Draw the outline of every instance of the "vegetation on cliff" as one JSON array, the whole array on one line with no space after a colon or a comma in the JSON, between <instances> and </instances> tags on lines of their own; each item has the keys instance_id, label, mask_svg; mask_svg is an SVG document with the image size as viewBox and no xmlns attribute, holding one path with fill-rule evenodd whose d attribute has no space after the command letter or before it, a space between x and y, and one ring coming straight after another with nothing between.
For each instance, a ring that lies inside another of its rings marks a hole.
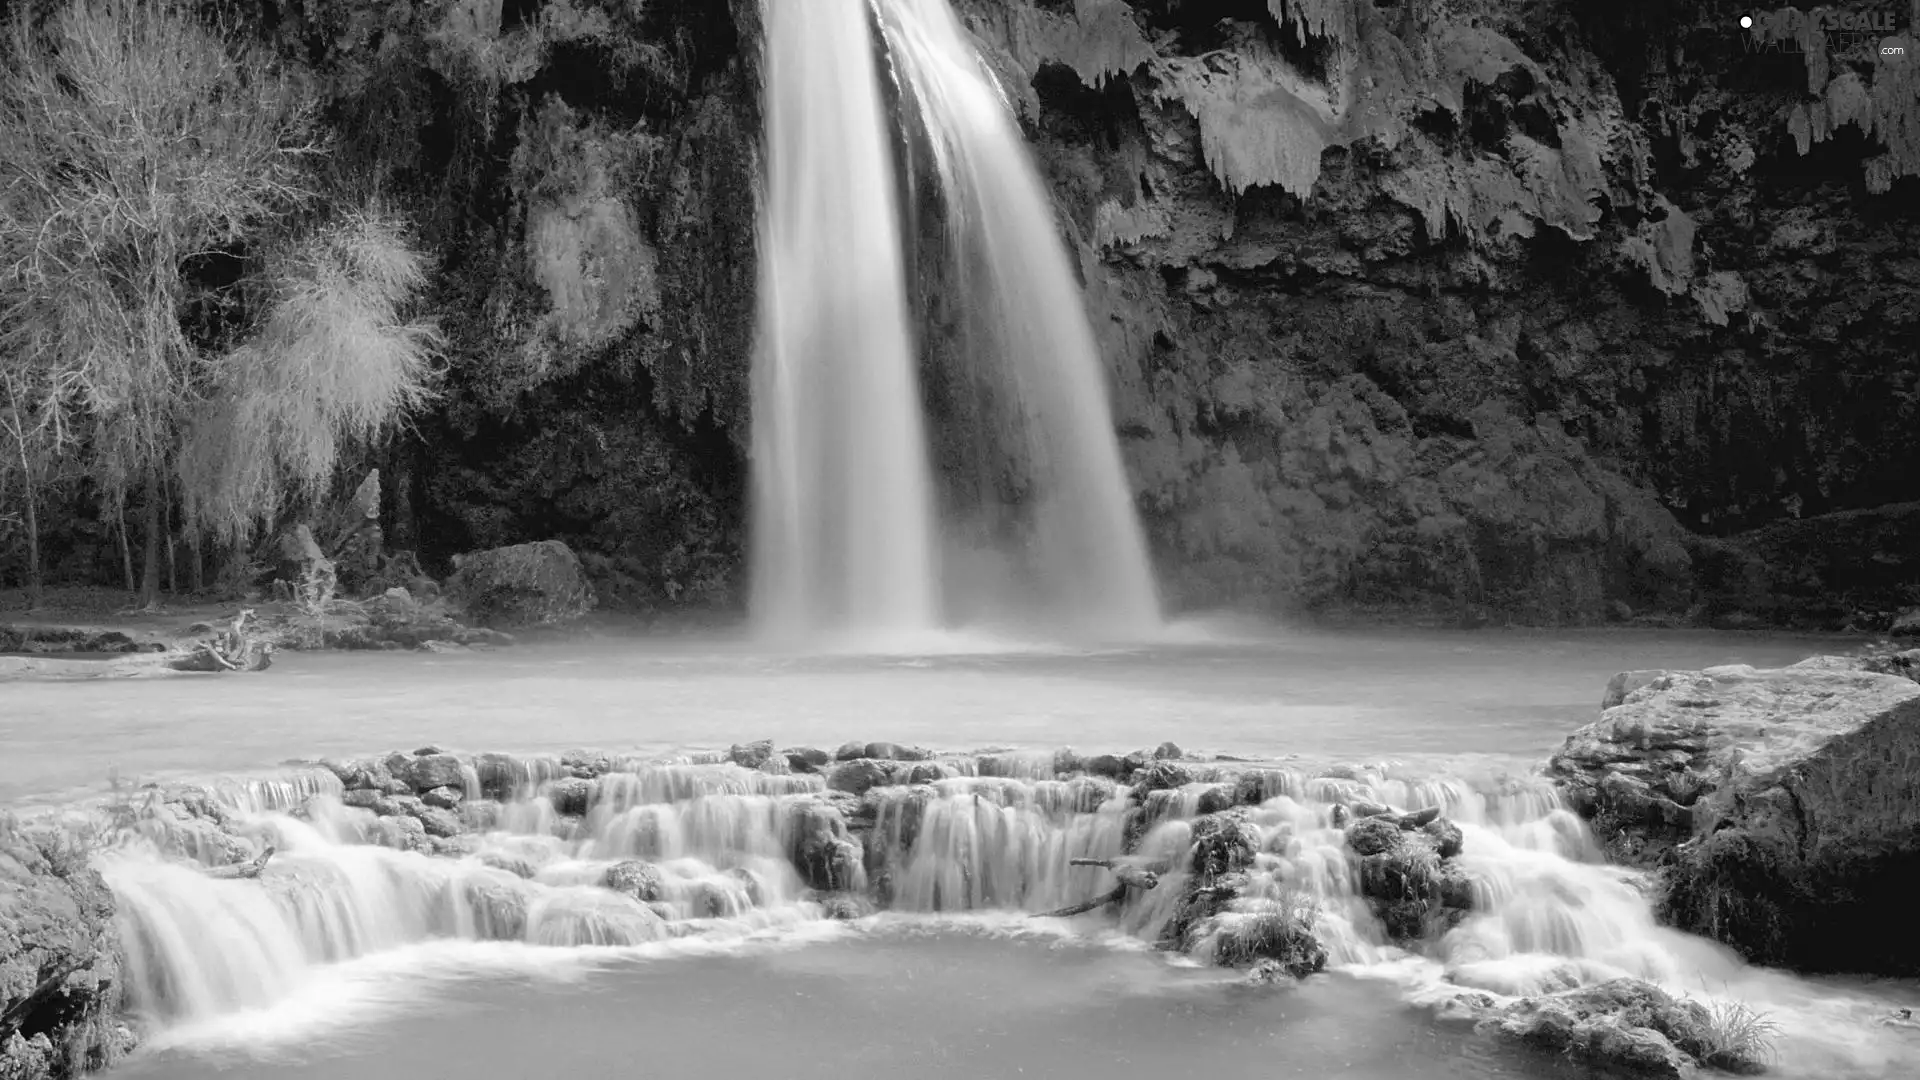
<instances>
[{"instance_id":1,"label":"vegetation on cliff","mask_svg":"<svg viewBox=\"0 0 1920 1080\"><path fill-rule=\"evenodd\" d=\"M1859 49L1854 35L1780 15L1745 35L1703 4L1402 4L1312 0L959 0L1043 162L1113 375L1122 439L1162 576L1178 603L1430 607L1454 617L1580 622L1650 613L1880 624L1920 595L1912 574L1820 609L1756 595L1802 576L1799 562L1746 545L1746 530L1920 498L1904 462L1920 451L1913 68ZM614 0L459 0L423 5L86 0L86 10L158 10L223 26L222 62L261 72L255 152L300 214L268 220L235 201L181 239L144 308L165 346L139 369L177 394L77 407L58 365L8 363L0 388L0 577L127 578L125 545L206 568L338 477L381 467L387 539L442 571L454 552L554 537L572 545L610 607L732 603L740 587L757 143L757 5L744 0L642 6ZM356 293L367 331L414 347L410 363L370 350L381 371L424 374L425 325L445 335L431 404L411 376L372 388L359 410L301 402L307 436L246 457L248 474L212 468L192 422L269 388L216 373L288 338L293 274L353 222L379 222L394 259L419 259L403 290ZM930 409L959 409L952 300L921 280ZM399 413L413 426L368 442L368 418ZM57 313L26 307L9 326L46 326ZM69 307L91 302L83 289L44 294ZM47 337L42 357L81 355Z\"/></svg>"}]
</instances>

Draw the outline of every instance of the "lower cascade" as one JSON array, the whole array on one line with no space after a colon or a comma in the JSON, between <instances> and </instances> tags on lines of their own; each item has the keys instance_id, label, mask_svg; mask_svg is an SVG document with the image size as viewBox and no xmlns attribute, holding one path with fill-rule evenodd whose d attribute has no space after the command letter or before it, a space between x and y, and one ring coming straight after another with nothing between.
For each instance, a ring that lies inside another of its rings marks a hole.
<instances>
[{"instance_id":1,"label":"lower cascade","mask_svg":"<svg viewBox=\"0 0 1920 1080\"><path fill-rule=\"evenodd\" d=\"M1587 829L1542 777L1410 775L1394 765L1328 767L1188 760L1176 754L1082 757L1070 751L934 754L882 744L775 752L765 743L665 762L594 755L462 757L434 750L310 768L276 780L123 792L92 815L109 844L99 864L117 902L129 1010L154 1037L278 1005L328 973L428 942L512 943L517 949L645 951L730 939L792 935L811 927L981 920L1082 934L1099 930L1162 948L1175 962L1244 967L1262 981L1333 970L1386 981L1406 1000L1497 1033L1580 1052L1583 1030L1599 1052L1739 1069L1764 1066L1712 1037L1731 1000L1761 1001L1793 1027L1795 1052L1814 1067L1861 1060L1859 1002L1744 965L1722 946L1658 926L1635 873L1606 864Z\"/></svg>"}]
</instances>

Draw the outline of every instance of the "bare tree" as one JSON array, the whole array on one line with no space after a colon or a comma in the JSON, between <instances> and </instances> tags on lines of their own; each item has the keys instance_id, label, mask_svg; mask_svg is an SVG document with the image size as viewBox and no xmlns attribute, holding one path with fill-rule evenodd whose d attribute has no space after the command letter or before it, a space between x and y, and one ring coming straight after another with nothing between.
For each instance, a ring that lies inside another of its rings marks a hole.
<instances>
[{"instance_id":1,"label":"bare tree","mask_svg":"<svg viewBox=\"0 0 1920 1080\"><path fill-rule=\"evenodd\" d=\"M0 359L28 385L61 388L38 399L59 412L61 429L80 427L91 474L118 513L132 493L140 492L145 547L140 596L144 605L157 603L163 478L177 460L183 424L220 374L184 334L180 315L192 289L184 269L195 256L232 249L311 200L303 157L315 152L306 94L263 57L245 54L168 0L71 0L40 25L18 4L0 48L0 210Z\"/></svg>"}]
</instances>

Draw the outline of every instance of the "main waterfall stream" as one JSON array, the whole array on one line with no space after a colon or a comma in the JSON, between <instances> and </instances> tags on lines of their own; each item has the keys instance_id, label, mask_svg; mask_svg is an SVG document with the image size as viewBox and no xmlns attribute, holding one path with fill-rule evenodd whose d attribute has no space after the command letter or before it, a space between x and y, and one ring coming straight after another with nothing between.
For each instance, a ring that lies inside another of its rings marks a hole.
<instances>
[{"instance_id":1,"label":"main waterfall stream","mask_svg":"<svg viewBox=\"0 0 1920 1080\"><path fill-rule=\"evenodd\" d=\"M1421 1005L1462 986L1513 995L1631 973L1703 1000L1742 1000L1768 1012L1781 1029L1778 1076L1883 1078L1911 1071L1912 1034L1875 1025L1892 1007L1920 1005L1909 984L1807 979L1748 968L1713 944L1656 927L1632 875L1601 862L1584 828L1531 771L1571 727L1591 717L1607 674L1630 667L1789 662L1834 644L1690 634L1270 634L1121 651L970 649L907 658L778 656L722 641L623 642L570 650L550 645L477 657L291 656L260 680L9 686L0 797L69 804L83 779L51 764L135 780L233 777L210 785L221 808L153 817L102 862L121 909L127 983L147 1046L114 1074L129 1077L513 1077L636 1069L664 1075L1150 1076L1171 1070L1404 1080L1561 1076L1565 1068L1437 1019ZM1207 935L1188 957L1153 949L1182 885L1178 856L1227 777L1257 843L1251 898L1303 894L1317 905L1330 971L1292 987L1252 987L1207 964ZM1408 950L1395 946L1359 896L1336 806L1441 806L1461 828L1475 910L1453 930ZM432 741L460 750L503 749L448 777L469 808L490 807L458 845L432 855L394 819L349 806L334 771L273 763L290 751L343 756ZM1028 918L1112 887L1106 870L1068 866L1069 857L1117 855L1128 842L1127 791L1052 749L1125 750L1171 738L1183 746L1187 784L1147 795L1134 851L1177 868L1119 910L1063 919ZM883 737L954 752L910 764L864 795L828 794L820 774L747 769L724 761L726 745L765 735L783 746ZM278 849L258 880L212 880L183 860L223 861L222 835ZM857 918L820 885L878 888L887 910ZM828 820L863 820L865 858L843 858ZM558 753L576 742L602 747L601 756Z\"/></svg>"},{"instance_id":2,"label":"main waterfall stream","mask_svg":"<svg viewBox=\"0 0 1920 1080\"><path fill-rule=\"evenodd\" d=\"M775 639L899 644L951 623L942 600L964 596L969 620L1097 630L1109 640L1139 640L1160 630L1159 602L1117 442L1104 371L1050 203L1008 106L946 0L887 0L877 5L884 56L877 56L867 0L766 0L765 13L765 190L761 215L759 323L753 382L753 608L762 631ZM1019 477L995 477L965 506L939 519L909 322L896 129L925 131L956 256L940 287L956 290L972 325L970 374L979 396L998 402L991 430L971 433ZM938 549L984 527L993 575L959 570L962 552ZM884 61L916 122L889 113L879 70Z\"/></svg>"}]
</instances>

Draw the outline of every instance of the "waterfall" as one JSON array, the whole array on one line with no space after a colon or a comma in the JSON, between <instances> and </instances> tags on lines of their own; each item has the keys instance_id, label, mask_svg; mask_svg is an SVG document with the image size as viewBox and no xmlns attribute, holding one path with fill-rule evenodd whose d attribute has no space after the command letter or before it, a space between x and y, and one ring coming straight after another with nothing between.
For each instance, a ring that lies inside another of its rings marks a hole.
<instances>
[{"instance_id":1,"label":"waterfall","mask_svg":"<svg viewBox=\"0 0 1920 1080\"><path fill-rule=\"evenodd\" d=\"M906 312L901 234L892 158L864 0L770 0L765 5L765 189L760 228L760 328L753 377L753 609L760 626L778 636L812 636L827 632L894 633L932 629L937 618L931 479Z\"/></svg>"},{"instance_id":2,"label":"waterfall","mask_svg":"<svg viewBox=\"0 0 1920 1080\"><path fill-rule=\"evenodd\" d=\"M1141 527L1121 460L1102 361L1050 200L1007 102L947 0L878 0L887 43L927 136L947 210L953 269L975 333L968 345L1006 414L993 428L1015 445L999 448L1024 470L1026 573L1021 588L1028 614L1121 638L1149 634L1160 624L1160 609Z\"/></svg>"},{"instance_id":3,"label":"waterfall","mask_svg":"<svg viewBox=\"0 0 1920 1080\"><path fill-rule=\"evenodd\" d=\"M945 0L880 0L876 7L892 70L931 147L957 262L950 279L969 315L972 376L992 387L1000 454L1019 464L1018 506L985 505L966 511L1017 527L993 530L999 549L988 562L1014 568L989 583L963 573L964 557L937 558L937 534L952 541L971 521L936 521L929 449L908 325L897 174L864 0L765 0L766 188L762 205L760 322L753 383L753 609L763 630L792 637L844 635L887 641L943 623L941 596L971 602L970 614L1126 639L1151 634L1160 624L1159 602L1118 447L1101 359L1050 203L1006 102Z\"/></svg>"}]
</instances>

